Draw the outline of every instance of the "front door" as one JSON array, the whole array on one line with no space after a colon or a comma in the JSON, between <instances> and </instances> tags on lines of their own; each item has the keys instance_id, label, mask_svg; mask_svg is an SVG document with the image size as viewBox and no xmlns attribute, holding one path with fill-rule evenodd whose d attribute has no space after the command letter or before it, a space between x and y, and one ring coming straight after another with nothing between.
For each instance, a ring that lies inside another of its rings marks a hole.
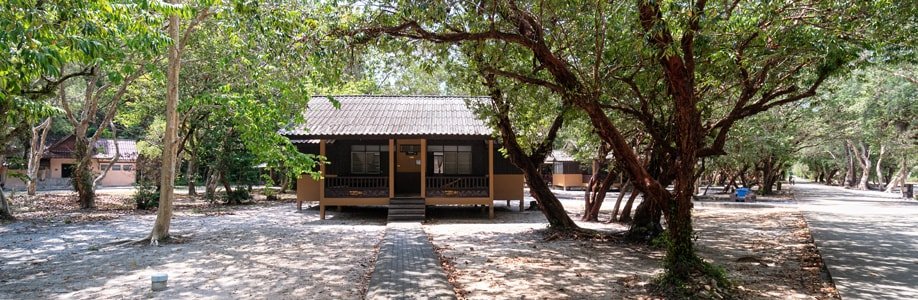
<instances>
[{"instance_id":1,"label":"front door","mask_svg":"<svg viewBox=\"0 0 918 300\"><path fill-rule=\"evenodd\" d=\"M395 190L396 196L405 197L415 197L420 196L421 190L421 165L420 140L411 139L413 140L396 140L396 156L395 163L396 167L395 178Z\"/></svg>"}]
</instances>

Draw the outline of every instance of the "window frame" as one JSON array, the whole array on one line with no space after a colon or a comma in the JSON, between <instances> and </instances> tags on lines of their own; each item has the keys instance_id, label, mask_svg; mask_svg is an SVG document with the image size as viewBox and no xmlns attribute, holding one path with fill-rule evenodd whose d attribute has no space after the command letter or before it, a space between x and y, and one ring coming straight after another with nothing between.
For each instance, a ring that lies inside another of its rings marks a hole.
<instances>
[{"instance_id":1,"label":"window frame","mask_svg":"<svg viewBox=\"0 0 918 300\"><path fill-rule=\"evenodd\" d=\"M378 175L382 174L382 152L388 152L388 145L352 145L350 153L350 174L357 175ZM361 159L354 159L357 157L361 157Z\"/></svg>"},{"instance_id":2,"label":"window frame","mask_svg":"<svg viewBox=\"0 0 918 300\"><path fill-rule=\"evenodd\" d=\"M474 160L473 147L470 145L430 145L427 152L432 152L433 170L433 174L438 175L472 175L474 172Z\"/></svg>"}]
</instances>

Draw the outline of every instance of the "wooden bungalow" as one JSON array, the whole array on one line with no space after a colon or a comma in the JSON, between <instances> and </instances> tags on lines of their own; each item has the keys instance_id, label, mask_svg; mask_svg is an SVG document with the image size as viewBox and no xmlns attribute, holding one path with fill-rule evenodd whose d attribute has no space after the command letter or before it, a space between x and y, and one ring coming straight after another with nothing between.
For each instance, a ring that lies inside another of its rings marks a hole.
<instances>
[{"instance_id":1,"label":"wooden bungalow","mask_svg":"<svg viewBox=\"0 0 918 300\"><path fill-rule=\"evenodd\" d=\"M329 163L320 167L323 177L317 181L306 175L297 180L297 198L299 205L306 200L319 202L320 217L324 220L326 206L388 206L390 220L423 218L428 205L483 205L489 207L489 217L494 218L494 200L518 200L523 210L523 173L502 156L490 135L490 128L472 112L468 104L487 98L436 96L334 96L341 106L338 110L323 96L313 97L305 114L306 124L281 132L295 143L301 152L327 156Z\"/></svg>"},{"instance_id":2,"label":"wooden bungalow","mask_svg":"<svg viewBox=\"0 0 918 300\"><path fill-rule=\"evenodd\" d=\"M543 169L546 172L550 172L550 186L559 188L566 190L573 188L585 188L589 181L590 176L589 167L585 170L578 161L566 152L558 150L554 150L546 158Z\"/></svg>"}]
</instances>

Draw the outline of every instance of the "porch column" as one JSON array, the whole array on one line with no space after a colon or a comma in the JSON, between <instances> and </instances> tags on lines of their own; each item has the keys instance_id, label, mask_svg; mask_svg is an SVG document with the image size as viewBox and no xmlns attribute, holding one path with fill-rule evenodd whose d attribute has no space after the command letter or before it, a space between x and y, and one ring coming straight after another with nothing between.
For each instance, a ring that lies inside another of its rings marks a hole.
<instances>
[{"instance_id":1,"label":"porch column","mask_svg":"<svg viewBox=\"0 0 918 300\"><path fill-rule=\"evenodd\" d=\"M325 191L325 179L326 169L325 164L320 164L320 170L319 189L319 193L320 219L323 220L325 219L325 206L324 202L325 196L324 189ZM326 140L322 139L324 140L320 140L319 148L319 152L320 156L325 156L326 152Z\"/></svg>"},{"instance_id":2,"label":"porch column","mask_svg":"<svg viewBox=\"0 0 918 300\"><path fill-rule=\"evenodd\" d=\"M395 197L395 154L397 150L396 148L396 144L394 139L389 139L389 165L388 163L389 169L388 175L389 197L391 198Z\"/></svg>"},{"instance_id":3,"label":"porch column","mask_svg":"<svg viewBox=\"0 0 918 300\"><path fill-rule=\"evenodd\" d=\"M488 174L489 193L488 193L490 201L489 202L489 218L492 219L494 218L494 149L493 140L489 139L488 142Z\"/></svg>"},{"instance_id":4,"label":"porch column","mask_svg":"<svg viewBox=\"0 0 918 300\"><path fill-rule=\"evenodd\" d=\"M421 176L421 197L426 199L426 180L427 158L427 139L421 139L420 151L421 163L421 168L420 172Z\"/></svg>"}]
</instances>

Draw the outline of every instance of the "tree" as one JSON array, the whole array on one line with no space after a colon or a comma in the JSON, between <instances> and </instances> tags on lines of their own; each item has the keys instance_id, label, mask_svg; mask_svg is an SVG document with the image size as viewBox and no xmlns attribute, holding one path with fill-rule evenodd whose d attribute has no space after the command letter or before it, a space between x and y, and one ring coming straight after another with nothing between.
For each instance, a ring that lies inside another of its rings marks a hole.
<instances>
[{"instance_id":1,"label":"tree","mask_svg":"<svg viewBox=\"0 0 918 300\"><path fill-rule=\"evenodd\" d=\"M27 182L27 194L31 196L35 196L37 187L39 165L45 146L46 139L51 128L53 117L49 117L31 129L32 135L30 146L27 170L28 181Z\"/></svg>"},{"instance_id":2,"label":"tree","mask_svg":"<svg viewBox=\"0 0 918 300\"><path fill-rule=\"evenodd\" d=\"M167 113L176 110L175 115L167 114L166 123L173 122L175 129L166 129L163 139L163 166L161 184L160 212L149 239L157 241L168 237L171 208L171 198L162 197L172 193L177 156L180 151L200 155L195 149L201 149L200 145L190 146L205 140L201 134L213 135L207 138L228 138L227 143L242 142L245 152L233 145L231 153L249 153L254 164L265 163L268 170L283 170L289 177L296 178L302 174L319 176L316 166L323 161L320 157L298 152L295 146L278 132L294 124L303 122L302 113L311 95L324 90L318 87L325 84L327 90L334 90L340 71L336 67L341 60L327 56L327 39L305 39L300 33L307 32L320 34L325 24L314 20L310 14L314 6L306 3L205 3L183 6L186 16L195 16L180 34L174 32L173 51L177 51L170 69L180 66L184 71L180 78L177 73L166 77L175 82L167 90L168 94L181 93L183 99L177 99L177 95L166 95L177 101L174 107L167 101ZM202 124L219 118L223 122L208 132L202 131ZM222 177L232 180L230 169L221 169ZM234 164L219 164L217 168L228 168Z\"/></svg>"},{"instance_id":3,"label":"tree","mask_svg":"<svg viewBox=\"0 0 918 300\"><path fill-rule=\"evenodd\" d=\"M878 26L869 17L876 7L842 2L794 3L709 3L703 0L691 3L646 1L623 3L505 1L466 5L462 3L433 4L365 5L368 22L348 31L356 39L373 39L385 36L457 46L457 50L470 49L499 57L501 53L519 54L511 64L501 64L507 60L485 61L488 73L550 91L588 115L598 135L612 147L617 163L625 169L654 211L662 211L668 226L666 234L665 282L672 284L689 281L696 273L709 274L707 265L695 255L692 240L691 214L696 164L700 158L723 154L728 135L736 122L769 109L813 96L825 80L853 60L862 49L851 29L861 26ZM619 128L608 116L609 109L626 115L652 138L655 152L648 158L659 157L660 165L673 166L654 176ZM668 182L676 183L672 193L665 188ZM595 16L584 16L581 11L597 11Z\"/></svg>"},{"instance_id":4,"label":"tree","mask_svg":"<svg viewBox=\"0 0 918 300\"><path fill-rule=\"evenodd\" d=\"M178 123L178 113L177 109L179 94L179 74L181 66L181 50L184 46L182 37L180 33L180 17L178 13L171 13L168 17L168 34L173 43L169 46L168 55L167 80L165 114L166 123L162 146L163 150L161 155L163 168L160 173L160 187L159 206L156 219L149 237L151 244L155 244L170 237L169 232L173 211L172 203L174 198L175 160L178 140L176 134ZM172 4L180 4L182 0L171 0ZM188 31L193 30L193 26L188 26Z\"/></svg>"},{"instance_id":5,"label":"tree","mask_svg":"<svg viewBox=\"0 0 918 300\"><path fill-rule=\"evenodd\" d=\"M150 3L142 5L125 5L101 1L25 1L13 0L0 3L0 26L4 33L0 38L0 47L10 50L0 60L0 74L4 74L0 82L0 122L0 145L7 145L12 133L29 124L34 124L58 111L45 101L58 91L60 85L74 78L92 75L92 68L80 67L114 61L128 49L156 52L155 45L161 40L150 25L156 23L149 11L152 7ZM125 76L123 70L115 70L102 76L118 82Z\"/></svg>"}]
</instances>

